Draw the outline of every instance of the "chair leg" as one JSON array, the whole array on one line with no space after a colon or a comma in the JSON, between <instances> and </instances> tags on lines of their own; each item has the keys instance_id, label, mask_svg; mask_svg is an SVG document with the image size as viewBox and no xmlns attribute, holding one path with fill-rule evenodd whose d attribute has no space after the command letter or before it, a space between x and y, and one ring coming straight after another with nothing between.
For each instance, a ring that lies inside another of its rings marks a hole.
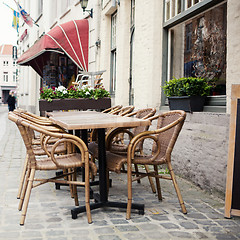
<instances>
[{"instance_id":1,"label":"chair leg","mask_svg":"<svg viewBox=\"0 0 240 240\"><path fill-rule=\"evenodd\" d=\"M23 189L22 189L19 203L18 210L21 211L22 209L23 204L25 197L28 184L28 182L30 175L30 169L28 169L26 173L25 180L23 185Z\"/></svg>"},{"instance_id":2,"label":"chair leg","mask_svg":"<svg viewBox=\"0 0 240 240\"><path fill-rule=\"evenodd\" d=\"M128 221L131 217L131 213L132 197L132 164L128 162L127 165L127 179L128 195L127 209L126 218Z\"/></svg>"},{"instance_id":3,"label":"chair leg","mask_svg":"<svg viewBox=\"0 0 240 240\"><path fill-rule=\"evenodd\" d=\"M91 172L93 171L90 171L90 175L91 181L94 181L95 179L95 177L93 173ZM95 163L95 156L91 155L91 160L90 161L94 163Z\"/></svg>"},{"instance_id":4,"label":"chair leg","mask_svg":"<svg viewBox=\"0 0 240 240\"><path fill-rule=\"evenodd\" d=\"M77 185L73 184L75 185L71 185L73 186L73 193L75 202L75 206L79 206L78 196L77 191ZM77 169L74 169L73 177L73 181L77 181L77 174L76 173Z\"/></svg>"},{"instance_id":5,"label":"chair leg","mask_svg":"<svg viewBox=\"0 0 240 240\"><path fill-rule=\"evenodd\" d=\"M24 201L23 207L22 214L20 222L20 225L24 225L25 220L28 206L29 201L31 193L33 183L35 174L35 169L31 169L30 176L27 182L28 182L27 187L26 195Z\"/></svg>"},{"instance_id":6,"label":"chair leg","mask_svg":"<svg viewBox=\"0 0 240 240\"><path fill-rule=\"evenodd\" d=\"M158 198L161 202L162 198L161 189L160 182L159 178L156 177L155 179L157 188ZM158 166L154 165L154 170L156 175L158 175Z\"/></svg>"},{"instance_id":7,"label":"chair leg","mask_svg":"<svg viewBox=\"0 0 240 240\"><path fill-rule=\"evenodd\" d=\"M88 163L85 163L85 202L86 212L89 225L91 223L92 223L91 211L90 206L90 178L89 167Z\"/></svg>"},{"instance_id":8,"label":"chair leg","mask_svg":"<svg viewBox=\"0 0 240 240\"><path fill-rule=\"evenodd\" d=\"M154 184L153 181L152 177L148 176L148 179L153 193L156 193L156 189ZM146 172L149 173L150 171L149 172L149 168L146 164L145 166L144 164Z\"/></svg>"},{"instance_id":9,"label":"chair leg","mask_svg":"<svg viewBox=\"0 0 240 240\"><path fill-rule=\"evenodd\" d=\"M138 171L139 173L138 169L138 165L136 164L134 164L136 175L137 178L139 176ZM138 179L137 182L140 183L140 179Z\"/></svg>"},{"instance_id":10,"label":"chair leg","mask_svg":"<svg viewBox=\"0 0 240 240\"><path fill-rule=\"evenodd\" d=\"M177 183L175 175L173 171L171 163L168 163L168 166L169 170L173 183L174 186L177 194L180 205L183 213L186 214L187 212L186 207L185 207L183 199L179 188Z\"/></svg>"},{"instance_id":11,"label":"chair leg","mask_svg":"<svg viewBox=\"0 0 240 240\"><path fill-rule=\"evenodd\" d=\"M17 199L20 199L21 194L24 182L27 169L28 161L28 155L27 153L26 157L22 171L22 174L20 179L20 183L17 196Z\"/></svg>"},{"instance_id":12,"label":"chair leg","mask_svg":"<svg viewBox=\"0 0 240 240\"><path fill-rule=\"evenodd\" d=\"M74 198L73 185L71 184L69 184L70 191L71 197L72 198ZM67 178L68 181L72 181L72 175L68 175ZM67 173L71 172L71 169L67 169Z\"/></svg>"}]
</instances>

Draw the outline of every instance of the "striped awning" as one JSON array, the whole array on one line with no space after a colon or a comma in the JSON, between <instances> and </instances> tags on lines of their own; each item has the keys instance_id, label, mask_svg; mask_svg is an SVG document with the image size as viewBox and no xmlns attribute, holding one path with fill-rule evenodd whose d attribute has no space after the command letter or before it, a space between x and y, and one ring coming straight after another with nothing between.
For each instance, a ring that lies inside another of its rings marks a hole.
<instances>
[{"instance_id":1,"label":"striped awning","mask_svg":"<svg viewBox=\"0 0 240 240\"><path fill-rule=\"evenodd\" d=\"M78 67L82 71L88 71L88 59L89 37L89 27L88 20L84 19L82 20L73 20L56 26L51 30L47 33L42 36L34 45L21 55L17 62L20 65L30 66L41 76L43 76L43 66L46 65L50 58L50 52L55 52L61 54L66 54Z\"/></svg>"}]
</instances>

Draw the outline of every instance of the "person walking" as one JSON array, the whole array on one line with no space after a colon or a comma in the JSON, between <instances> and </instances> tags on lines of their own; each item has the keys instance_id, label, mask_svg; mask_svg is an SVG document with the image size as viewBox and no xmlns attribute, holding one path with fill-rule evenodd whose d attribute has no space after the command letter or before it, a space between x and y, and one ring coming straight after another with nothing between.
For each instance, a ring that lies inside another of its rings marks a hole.
<instances>
[{"instance_id":1,"label":"person walking","mask_svg":"<svg viewBox=\"0 0 240 240\"><path fill-rule=\"evenodd\" d=\"M7 100L8 106L9 111L13 111L15 109L16 99L14 95L14 92L12 91L11 90Z\"/></svg>"}]
</instances>

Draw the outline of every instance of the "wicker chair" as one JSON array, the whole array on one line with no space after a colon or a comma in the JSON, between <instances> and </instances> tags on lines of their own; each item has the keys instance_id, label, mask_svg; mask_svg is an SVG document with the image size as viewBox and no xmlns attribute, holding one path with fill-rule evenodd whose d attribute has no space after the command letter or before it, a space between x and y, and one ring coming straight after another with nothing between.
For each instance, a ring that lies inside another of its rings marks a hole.
<instances>
[{"instance_id":1,"label":"wicker chair","mask_svg":"<svg viewBox=\"0 0 240 240\"><path fill-rule=\"evenodd\" d=\"M109 131L106 137L106 149L111 152L113 153L126 155L127 153L128 145L130 140L136 135L149 129L149 126L138 126L140 127L133 128L132 131L128 129L124 129L118 128ZM136 118L143 119L148 119L153 116L156 112L156 108L144 108L146 109L141 109L132 113L126 115L129 117L135 116ZM140 141L135 149L135 151L141 154L143 154L143 141ZM149 175L148 179L153 193L157 193L153 182L151 177ZM135 171L138 172L138 166L139 165L135 164ZM149 173L149 169L147 165L145 165L145 170ZM138 183L140 183L140 179L139 178Z\"/></svg>"},{"instance_id":2,"label":"wicker chair","mask_svg":"<svg viewBox=\"0 0 240 240\"><path fill-rule=\"evenodd\" d=\"M137 134L141 132L146 131L148 130L149 126L141 126L134 128L131 132L129 129L115 128L108 130L107 134L106 135L106 149L111 152L119 154L126 154L127 152L128 144L126 144L124 140L124 136L127 135L128 140L130 140ZM148 119L148 118L153 116L156 112L156 108L144 108L146 109L141 109L127 114L127 115L124 116L130 117L134 117L142 119ZM91 155L91 159L94 163L96 158L98 158L98 146L96 142L93 142L88 145L89 151ZM149 180L151 188L154 194L155 192L156 194L156 190L152 180L149 176ZM138 148L136 148L136 151L142 153L142 150L143 142L138 144ZM136 172L138 171L138 167L136 163L135 168ZM145 166L146 171L148 171L148 166ZM140 183L140 180L137 181Z\"/></svg>"},{"instance_id":3,"label":"wicker chair","mask_svg":"<svg viewBox=\"0 0 240 240\"><path fill-rule=\"evenodd\" d=\"M135 107L133 106L124 106L126 107L122 107L118 109L113 109L115 110L111 111L111 114L117 115L124 116L130 113L134 110Z\"/></svg>"},{"instance_id":4,"label":"wicker chair","mask_svg":"<svg viewBox=\"0 0 240 240\"><path fill-rule=\"evenodd\" d=\"M17 115L31 122L39 124L43 126L48 126L48 130L50 130L58 132L65 132L62 129L54 125L49 119L44 117L40 117L25 110L21 109L15 109L14 112ZM33 146L33 150L36 156L41 156L46 155L46 151L42 148L44 140L45 140L43 135L36 136L36 135L32 129L29 129L29 133L31 134L31 143ZM27 170L28 156L26 153L26 156L20 179L19 189L18 190L17 199L20 199L21 194L25 178L25 177ZM56 152L58 154L65 153L66 151L66 146L63 145L65 144L61 144L57 147ZM51 138L49 138L47 142L48 142L47 149L49 151L54 143L59 139Z\"/></svg>"},{"instance_id":5,"label":"wicker chair","mask_svg":"<svg viewBox=\"0 0 240 240\"><path fill-rule=\"evenodd\" d=\"M80 185L85 186L85 203L88 222L92 222L90 210L90 202L89 193L90 189L89 182L89 166L95 175L97 171L95 164L89 161L89 155L88 150L84 142L79 138L71 134L54 131L52 126L51 131L46 127L31 122L18 116L11 111L8 116L9 120L15 122L20 132L26 148L28 157L26 180L24 184L19 205L19 210L22 210L22 216L20 221L20 225L24 225L26 215L31 192L32 188L33 188L48 182L53 182L69 184L73 188L75 203L75 205L78 205L78 201L76 185ZM44 143L42 147L48 156L38 161L37 160L31 142L31 134L28 129L31 129L45 136L46 136ZM42 171L58 170L60 169L67 172L66 174L46 179L35 179L35 172L39 170ZM80 182L76 181L76 168L84 166L85 172L85 182ZM63 143L67 145L67 153L56 156L56 148ZM46 149L47 140L52 137L58 139L50 150ZM58 179L67 176L73 176L72 180L60 180ZM33 185L33 181L39 181L39 183ZM79 148L79 153L75 150Z\"/></svg>"},{"instance_id":6,"label":"wicker chair","mask_svg":"<svg viewBox=\"0 0 240 240\"><path fill-rule=\"evenodd\" d=\"M106 109L101 112L106 113L112 114L111 113L122 108L122 105L117 105Z\"/></svg>"},{"instance_id":7,"label":"wicker chair","mask_svg":"<svg viewBox=\"0 0 240 240\"><path fill-rule=\"evenodd\" d=\"M158 194L158 199L162 201L162 197L160 185L159 178L167 179L172 181L176 191L181 208L183 213L187 213L179 188L177 184L175 176L172 168L171 161L171 154L174 146L183 124L185 120L186 112L178 110L165 113L152 117L152 120L158 119L157 125L157 129L155 130L143 132L133 137L128 147L127 156L122 155L109 152L107 152L107 165L108 171L113 171L117 173L126 172L122 168L123 165L127 163L128 194L127 219L130 219L131 214L132 194L132 182L147 176L155 177L156 181L157 188ZM152 149L152 153L149 155L137 155L136 152L139 142L144 141L144 142L148 139L153 141ZM134 172L132 169L132 164L152 165L154 170L147 172ZM162 175L158 173L158 166L163 165L161 164L166 164L169 170L170 176L166 174ZM134 174L136 177L132 177Z\"/></svg>"}]
</instances>

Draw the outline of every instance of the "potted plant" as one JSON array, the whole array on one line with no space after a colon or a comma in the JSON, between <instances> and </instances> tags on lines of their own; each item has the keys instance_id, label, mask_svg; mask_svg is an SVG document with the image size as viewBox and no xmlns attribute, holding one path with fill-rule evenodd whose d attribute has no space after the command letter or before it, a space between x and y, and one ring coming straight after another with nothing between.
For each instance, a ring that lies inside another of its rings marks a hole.
<instances>
[{"instance_id":1,"label":"potted plant","mask_svg":"<svg viewBox=\"0 0 240 240\"><path fill-rule=\"evenodd\" d=\"M174 78L166 83L163 87L164 92L168 98L170 110L178 110L176 109L183 110L188 112L199 111L203 111L203 107L205 102L206 96L208 96L210 92L211 86L208 80L203 78L189 77L184 77L178 79Z\"/></svg>"},{"instance_id":2,"label":"potted plant","mask_svg":"<svg viewBox=\"0 0 240 240\"><path fill-rule=\"evenodd\" d=\"M59 88L51 87L53 88L41 88L40 93L39 108L41 115L44 115L44 111L63 110L75 110L73 109L82 110L92 109L99 110L103 110L107 108L111 107L111 101L109 92L105 88L101 87L97 88L92 88L88 86L85 86L81 89L73 87L66 88L62 86L57 87Z\"/></svg>"}]
</instances>

